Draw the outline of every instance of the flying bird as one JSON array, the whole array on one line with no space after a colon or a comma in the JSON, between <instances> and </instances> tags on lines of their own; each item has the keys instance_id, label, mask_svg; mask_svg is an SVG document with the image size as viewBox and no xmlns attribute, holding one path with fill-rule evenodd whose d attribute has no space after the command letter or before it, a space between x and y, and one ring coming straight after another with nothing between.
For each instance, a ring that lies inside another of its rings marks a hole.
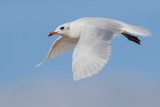
<instances>
[{"instance_id":1,"label":"flying bird","mask_svg":"<svg viewBox=\"0 0 160 107\"><path fill-rule=\"evenodd\" d=\"M81 18L71 22L63 24L58 27L52 32L47 35L49 36L53 36L51 35L57 34L61 36L57 39L56 39L51 48L48 54L48 55L44 61L45 62L49 59L65 53L66 52L71 50L74 49L73 55L72 58L72 66L73 78L74 80L78 80L84 78L89 77L93 75L98 73L108 61L111 55L111 49L112 51L111 43L111 39L115 37L119 34L121 34L129 40L135 42L135 43L140 44L140 40L136 37L130 34L132 34L142 36L151 36L151 32L142 26L136 26L132 25L116 20L107 18L91 17L84 17L86 18ZM39 66L43 63L41 63L36 66Z\"/></svg>"}]
</instances>

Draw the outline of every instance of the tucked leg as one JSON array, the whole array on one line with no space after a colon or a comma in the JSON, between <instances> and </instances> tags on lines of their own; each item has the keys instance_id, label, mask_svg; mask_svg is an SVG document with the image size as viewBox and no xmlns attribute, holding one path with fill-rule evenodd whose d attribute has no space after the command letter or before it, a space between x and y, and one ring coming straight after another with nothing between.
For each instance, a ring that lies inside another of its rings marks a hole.
<instances>
[{"instance_id":1,"label":"tucked leg","mask_svg":"<svg viewBox=\"0 0 160 107\"><path fill-rule=\"evenodd\" d=\"M126 33L122 33L127 39L136 43L140 45L140 42L142 42L138 39L139 38Z\"/></svg>"}]
</instances>

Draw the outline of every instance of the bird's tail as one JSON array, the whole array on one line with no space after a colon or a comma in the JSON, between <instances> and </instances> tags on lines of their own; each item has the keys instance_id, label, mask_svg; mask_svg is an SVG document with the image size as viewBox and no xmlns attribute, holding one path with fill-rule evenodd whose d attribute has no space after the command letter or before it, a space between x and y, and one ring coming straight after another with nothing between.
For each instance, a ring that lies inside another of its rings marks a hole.
<instances>
[{"instance_id":1,"label":"bird's tail","mask_svg":"<svg viewBox=\"0 0 160 107\"><path fill-rule=\"evenodd\" d=\"M142 26L137 26L126 24L125 27L122 28L122 31L129 33L130 33L141 36L151 36L152 35L150 31L144 27Z\"/></svg>"}]
</instances>

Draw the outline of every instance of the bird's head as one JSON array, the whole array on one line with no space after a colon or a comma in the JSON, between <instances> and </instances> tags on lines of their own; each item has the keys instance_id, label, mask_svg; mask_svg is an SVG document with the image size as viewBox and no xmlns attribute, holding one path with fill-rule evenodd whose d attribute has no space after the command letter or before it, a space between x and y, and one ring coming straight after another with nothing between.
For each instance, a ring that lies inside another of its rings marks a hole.
<instances>
[{"instance_id":1,"label":"bird's head","mask_svg":"<svg viewBox=\"0 0 160 107\"><path fill-rule=\"evenodd\" d=\"M56 28L56 30L48 34L48 37L54 35L54 34L58 34L62 36L68 36L68 35L70 31L70 24L68 23L61 25L60 26Z\"/></svg>"}]
</instances>

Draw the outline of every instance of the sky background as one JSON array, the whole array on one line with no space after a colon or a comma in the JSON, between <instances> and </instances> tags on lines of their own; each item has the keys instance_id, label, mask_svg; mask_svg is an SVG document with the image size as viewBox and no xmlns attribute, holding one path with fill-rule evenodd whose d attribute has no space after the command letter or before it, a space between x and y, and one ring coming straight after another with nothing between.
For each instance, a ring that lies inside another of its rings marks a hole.
<instances>
[{"instance_id":1,"label":"sky background","mask_svg":"<svg viewBox=\"0 0 160 107\"><path fill-rule=\"evenodd\" d=\"M0 50L0 107L160 107L160 52L159 48L160 44L160 33L159 35L160 27L160 1L158 0L89 0L78 0L80 1L72 0L1 0L0 3ZM35 65L44 60L52 44L58 35L53 36L49 38L47 37L48 33L52 31L61 24L75 20L82 17L103 17L116 19L130 24L146 26L152 33L153 37L138 37L142 40L141 46L129 41L123 36L118 37L112 40L112 54L108 63L98 74L86 79L83 79L77 82L73 82L72 71L72 51L60 56L51 59L40 67L36 69Z\"/></svg>"}]
</instances>

